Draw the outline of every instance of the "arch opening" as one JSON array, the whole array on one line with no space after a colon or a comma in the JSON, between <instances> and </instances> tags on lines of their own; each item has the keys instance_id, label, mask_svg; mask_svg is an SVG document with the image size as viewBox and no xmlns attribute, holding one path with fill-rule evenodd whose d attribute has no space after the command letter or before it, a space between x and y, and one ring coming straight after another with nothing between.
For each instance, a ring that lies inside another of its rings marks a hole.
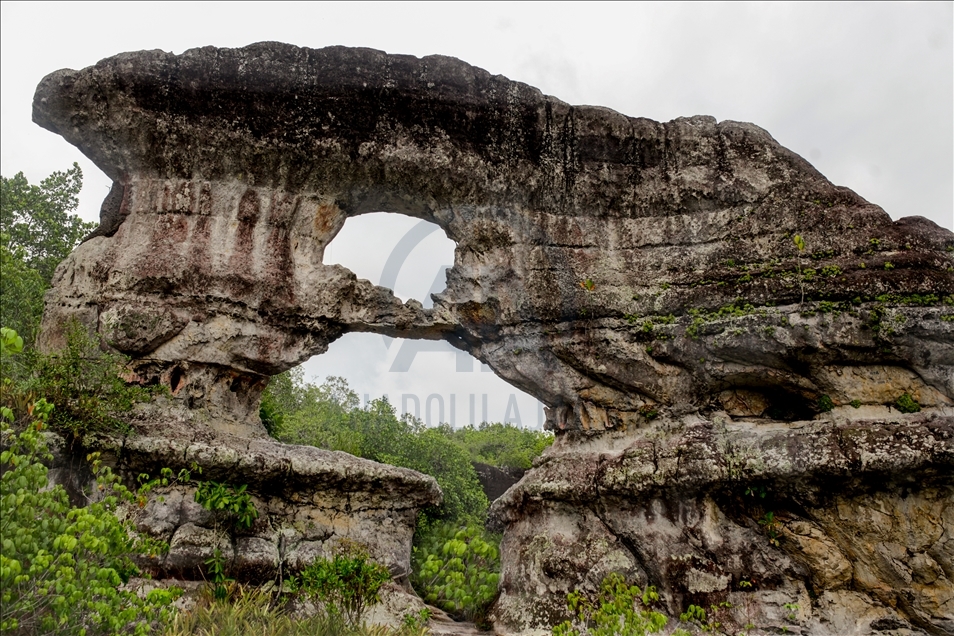
<instances>
[{"instance_id":1,"label":"arch opening","mask_svg":"<svg viewBox=\"0 0 954 636\"><path fill-rule=\"evenodd\" d=\"M341 229L325 248L322 261L326 265L336 264L346 267L360 278L392 290L395 296L405 302L410 299L418 300L426 309L434 306L430 295L442 292L446 287L446 270L453 266L456 245L437 224L397 213L373 212L348 218Z\"/></svg>"},{"instance_id":2,"label":"arch opening","mask_svg":"<svg viewBox=\"0 0 954 636\"><path fill-rule=\"evenodd\" d=\"M352 331L329 345L328 351L313 357L300 366L304 381L317 385L324 383L328 377L343 377L350 389L356 393L362 406L377 398L386 397L399 416L409 415L421 420L427 427L445 423L456 428L488 422L508 423L519 427L542 430L545 420L543 405L535 398L511 385L470 354L455 349L445 341L394 339L390 347L385 346L380 335Z\"/></svg>"}]
</instances>

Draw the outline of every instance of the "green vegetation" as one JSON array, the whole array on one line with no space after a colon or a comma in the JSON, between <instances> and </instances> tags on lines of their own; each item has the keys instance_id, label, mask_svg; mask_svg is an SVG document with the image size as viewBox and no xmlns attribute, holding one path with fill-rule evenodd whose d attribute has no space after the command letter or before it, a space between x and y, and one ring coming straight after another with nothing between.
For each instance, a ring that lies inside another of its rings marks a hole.
<instances>
[{"instance_id":1,"label":"green vegetation","mask_svg":"<svg viewBox=\"0 0 954 636\"><path fill-rule=\"evenodd\" d=\"M115 516L118 505L135 502L135 495L93 455L91 467L99 489L87 507L72 507L64 487L48 483L46 462L52 459L42 434L56 408L42 397L25 405L26 416L18 420L12 408L6 405L0 407L0 427L9 447L0 454L0 602L0 631L13 633L78 634L148 633L155 621L163 622L172 616L170 606L178 590L153 590L145 599L119 587L138 571L130 558L134 554L153 554L165 547L158 543L131 539L129 525ZM23 341L13 330L4 328L0 342L0 356L5 358L22 350ZM6 387L10 378L1 379Z\"/></svg>"},{"instance_id":2,"label":"green vegetation","mask_svg":"<svg viewBox=\"0 0 954 636\"><path fill-rule=\"evenodd\" d=\"M511 425L499 423L483 423L478 426L468 426L454 430L446 431L450 439L463 448L468 454L472 462L479 462L502 468L506 467L524 469L531 468L533 459L539 456L553 441L553 436L548 433L519 428Z\"/></svg>"},{"instance_id":3,"label":"green vegetation","mask_svg":"<svg viewBox=\"0 0 954 636\"><path fill-rule=\"evenodd\" d=\"M833 410L835 405L830 397L826 395L822 395L818 400L818 408L820 412L829 412Z\"/></svg>"},{"instance_id":4,"label":"green vegetation","mask_svg":"<svg viewBox=\"0 0 954 636\"><path fill-rule=\"evenodd\" d=\"M339 450L384 463L410 468L434 476L444 493L444 501L440 507L425 511L427 521L482 522L488 503L471 462L481 462L500 467L529 468L533 459L552 442L552 435L497 423L486 423L455 430L447 425L429 428L411 416L398 417L393 406L385 399L374 400L361 408L357 395L343 379L331 377L320 386L304 382L299 369L276 376L263 395L261 414L263 422L274 437L287 443L304 444L332 450Z\"/></svg>"},{"instance_id":5,"label":"green vegetation","mask_svg":"<svg viewBox=\"0 0 954 636\"><path fill-rule=\"evenodd\" d=\"M228 600L219 600L207 595L201 597L195 609L177 614L173 622L164 632L165 636L245 636L251 634L262 636L424 636L430 632L422 626L417 616L408 616L404 626L398 630L382 626L363 625L352 627L323 613L308 617L295 615L289 611L287 601L288 595L277 594L271 590L231 586Z\"/></svg>"},{"instance_id":6,"label":"green vegetation","mask_svg":"<svg viewBox=\"0 0 954 636\"><path fill-rule=\"evenodd\" d=\"M322 385L305 383L299 370L275 376L263 395L261 417L270 433L281 441L343 451L380 462L411 468L435 477L445 496L441 506L425 510L419 519L412 555L412 584L422 597L460 619L481 621L497 593L499 573L499 536L487 532L483 526L488 503L472 463L479 462L503 468L527 469L553 439L552 435L498 423L484 423L455 430L447 425L429 428L410 416L398 418L392 405L382 398L360 407L358 397L341 378L330 378Z\"/></svg>"},{"instance_id":7,"label":"green vegetation","mask_svg":"<svg viewBox=\"0 0 954 636\"><path fill-rule=\"evenodd\" d=\"M571 592L567 597L567 606L574 618L554 627L552 631L554 636L611 636L622 634L629 636L640 636L659 632L666 626L668 619L665 615L651 608L660 599L654 587L650 586L643 590L634 585L628 585L623 577L617 573L612 573L603 580L598 594L590 595L580 591Z\"/></svg>"},{"instance_id":8,"label":"green vegetation","mask_svg":"<svg viewBox=\"0 0 954 636\"><path fill-rule=\"evenodd\" d=\"M903 393L898 399L895 404L896 408L903 413L913 413L921 411L921 405L908 393Z\"/></svg>"},{"instance_id":9,"label":"green vegetation","mask_svg":"<svg viewBox=\"0 0 954 636\"><path fill-rule=\"evenodd\" d=\"M420 534L412 551L412 585L427 603L439 607L456 618L480 623L484 621L489 604L496 598L500 567L499 556L499 536L493 535L474 523L463 527L453 523L440 523Z\"/></svg>"},{"instance_id":10,"label":"green vegetation","mask_svg":"<svg viewBox=\"0 0 954 636\"><path fill-rule=\"evenodd\" d=\"M56 267L97 224L85 222L72 212L78 207L78 195L82 185L82 173L78 165L64 172L55 172L38 185L31 185L21 172L12 178L0 177L0 264L3 274L0 278L0 324L17 331L24 339L28 349L32 347L42 312L43 293L49 286Z\"/></svg>"},{"instance_id":11,"label":"green vegetation","mask_svg":"<svg viewBox=\"0 0 954 636\"><path fill-rule=\"evenodd\" d=\"M387 568L370 560L369 554L360 546L354 543L341 546L341 552L332 559L317 559L302 571L293 581L298 591L308 598L320 604L329 622L353 630L358 629L367 610L380 602L379 591L382 585L392 578Z\"/></svg>"},{"instance_id":12,"label":"green vegetation","mask_svg":"<svg viewBox=\"0 0 954 636\"><path fill-rule=\"evenodd\" d=\"M167 390L162 386L145 387L125 382L127 358L119 354L102 350L81 325L74 321L67 329L65 348L51 355L30 352L30 366L11 369L19 375L9 387L9 395L4 398L22 406L30 396L42 395L56 407L50 419L50 427L68 437L80 437L90 431L126 430L126 425L119 415L130 410L136 402L149 402L154 395L163 393ZM24 415L21 407L17 415Z\"/></svg>"},{"instance_id":13,"label":"green vegetation","mask_svg":"<svg viewBox=\"0 0 954 636\"><path fill-rule=\"evenodd\" d=\"M214 532L218 535L225 535L232 543L235 539L235 529L240 528L250 528L257 517L258 513L244 484L236 488L232 486L212 481L199 483L194 496L195 501L213 513ZM219 548L215 548L212 556L205 562L212 579L214 594L217 599L224 599L227 595L225 584L228 580L226 561Z\"/></svg>"}]
</instances>

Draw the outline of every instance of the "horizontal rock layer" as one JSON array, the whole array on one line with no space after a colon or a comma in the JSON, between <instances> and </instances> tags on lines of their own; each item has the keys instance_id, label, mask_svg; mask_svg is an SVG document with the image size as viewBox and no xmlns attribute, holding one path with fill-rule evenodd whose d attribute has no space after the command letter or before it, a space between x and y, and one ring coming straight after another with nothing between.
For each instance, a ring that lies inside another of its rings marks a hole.
<instances>
[{"instance_id":1,"label":"horizontal rock layer","mask_svg":"<svg viewBox=\"0 0 954 636\"><path fill-rule=\"evenodd\" d=\"M829 635L866 634L882 623L939 635L954 630L954 411L947 409L927 415L890 415L884 419L818 420L787 424L733 420L727 416L671 424L671 430L639 434L602 434L575 441L565 435L518 485L494 503L490 516L503 529L501 596L495 610L499 634L544 633L567 617L566 594L577 589L595 591L606 574L620 571L641 585L657 585L667 614L678 617L691 603L705 608L729 602L713 619L722 623L726 633L735 633L749 623L766 630Z\"/></svg>"},{"instance_id":2,"label":"horizontal rock layer","mask_svg":"<svg viewBox=\"0 0 954 636\"><path fill-rule=\"evenodd\" d=\"M207 578L206 560L219 548L231 577L244 582L262 582L293 574L319 557L331 557L351 542L364 546L375 560L387 566L397 580L407 586L412 538L420 509L440 502L441 492L434 479L418 472L358 458L345 453L284 444L269 440L249 439L195 429L185 418L158 422L149 417L132 418L133 429L127 436L89 435L72 450L58 440L51 477L78 496L92 477L82 460L87 452L100 452L101 460L133 483L143 473L157 479L163 468L190 470L192 480L154 487L143 507L127 511L140 533L169 544L169 553L139 564L155 576L191 579ZM258 515L250 528L241 527L225 514L215 514L195 501L196 482L210 481L235 488L246 486Z\"/></svg>"}]
</instances>

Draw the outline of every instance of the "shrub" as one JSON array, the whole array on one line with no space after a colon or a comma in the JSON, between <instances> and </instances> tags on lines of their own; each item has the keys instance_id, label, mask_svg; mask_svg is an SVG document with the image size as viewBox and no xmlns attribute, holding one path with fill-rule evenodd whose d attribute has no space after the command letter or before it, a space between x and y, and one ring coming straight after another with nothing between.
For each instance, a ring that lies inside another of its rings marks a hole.
<instances>
[{"instance_id":1,"label":"shrub","mask_svg":"<svg viewBox=\"0 0 954 636\"><path fill-rule=\"evenodd\" d=\"M478 622L482 621L490 604L496 597L500 566L499 559L499 537L488 533L482 526L472 523L462 527L452 523L437 523L419 530L412 553L412 585L426 602L441 608L456 618Z\"/></svg>"},{"instance_id":2,"label":"shrub","mask_svg":"<svg viewBox=\"0 0 954 636\"><path fill-rule=\"evenodd\" d=\"M332 621L341 621L347 628L354 629L360 626L366 610L380 602L379 591L382 585L391 579L390 573L386 567L372 561L365 550L356 544L348 544L343 547L343 552L330 559L318 559L303 570L293 584L305 596L322 604L326 615Z\"/></svg>"},{"instance_id":3,"label":"shrub","mask_svg":"<svg viewBox=\"0 0 954 636\"><path fill-rule=\"evenodd\" d=\"M132 495L107 468L93 465L99 487L105 497L83 508L71 507L65 490L59 485L48 487L46 462L51 458L40 431L51 407L42 399L32 404L33 424L17 435L4 426L9 445L0 457L3 473L0 483L0 589L0 629L4 632L58 634L111 634L119 632L148 633L155 622L165 622L171 615L170 605L176 590L155 590L145 600L120 587L137 571L129 557L144 547L131 539L125 525L113 514L121 501L132 501Z\"/></svg>"},{"instance_id":4,"label":"shrub","mask_svg":"<svg viewBox=\"0 0 954 636\"><path fill-rule=\"evenodd\" d=\"M55 406L48 423L52 428L69 436L80 436L90 431L124 431L129 427L118 415L132 409L134 403L149 401L154 394L164 392L165 388L160 386L148 387L127 384L122 376L126 374L126 358L118 354L101 350L95 341L78 322L74 321L67 328L67 344L64 349L50 355L33 354L32 374L7 383L3 387L2 402L13 410L15 418L19 423L30 418L25 408L37 396L42 396Z\"/></svg>"},{"instance_id":5,"label":"shrub","mask_svg":"<svg viewBox=\"0 0 954 636\"><path fill-rule=\"evenodd\" d=\"M818 400L818 407L819 411L824 412L829 412L833 410L835 406L831 398L827 395L822 395Z\"/></svg>"},{"instance_id":6,"label":"shrub","mask_svg":"<svg viewBox=\"0 0 954 636\"><path fill-rule=\"evenodd\" d=\"M395 631L380 626L349 628L323 614L307 617L295 617L287 611L282 597L261 589L234 586L228 601L223 601L207 596L200 597L195 609L179 612L172 624L165 631L165 636L244 636L251 634L262 636L397 636L412 635L411 631Z\"/></svg>"},{"instance_id":7,"label":"shrub","mask_svg":"<svg viewBox=\"0 0 954 636\"><path fill-rule=\"evenodd\" d=\"M553 628L553 636L611 636L624 633L628 636L643 636L650 633L656 633L664 628L668 621L666 616L650 608L659 598L654 587L650 586L643 591L636 586L629 586L622 576L616 573L611 573L602 581L599 592L594 596L581 592L571 592L568 596L568 608L574 617Z\"/></svg>"},{"instance_id":8,"label":"shrub","mask_svg":"<svg viewBox=\"0 0 954 636\"><path fill-rule=\"evenodd\" d=\"M916 402L910 394L904 392L898 399L895 404L896 408L903 413L912 413L919 412L921 409L920 403Z\"/></svg>"}]
</instances>

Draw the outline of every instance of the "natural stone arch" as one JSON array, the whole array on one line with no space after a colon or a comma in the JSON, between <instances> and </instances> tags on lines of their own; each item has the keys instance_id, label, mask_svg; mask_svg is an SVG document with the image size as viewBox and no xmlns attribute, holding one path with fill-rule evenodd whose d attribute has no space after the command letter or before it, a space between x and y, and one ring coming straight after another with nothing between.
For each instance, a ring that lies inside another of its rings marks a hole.
<instances>
[{"instance_id":1,"label":"natural stone arch","mask_svg":"<svg viewBox=\"0 0 954 636\"><path fill-rule=\"evenodd\" d=\"M576 107L450 58L394 56L367 49L304 49L271 43L236 49L195 49L178 56L159 52L120 55L83 71L59 71L42 80L35 101L34 119L79 146L117 184L104 204L102 229L60 269L44 330L47 347L56 342L56 326L67 313L80 313L115 346L145 361L143 373L161 374L187 361L207 387L237 373L249 388L248 414L263 379L318 352L346 330L364 330L416 338L444 338L490 365L500 376L551 406L551 427L599 429L640 423L640 410L688 412L754 376L810 400L825 391L814 370L833 359L861 361L876 354L879 345L859 335L866 353L828 341L816 348L779 322L788 313L773 311L767 326L780 330L769 354L752 357L744 346L718 340L709 328L691 330L690 310L713 311L741 298L757 307L798 303L802 294L849 301L861 288L910 294L948 293L953 285L943 252L951 235L921 218L892 223L883 210L834 185L756 126L697 117L662 124L595 107ZM428 312L352 278L347 270L321 266L320 252L348 216L371 210L395 211L436 222L460 246L441 302ZM892 344L892 355L944 396L954 394L949 345L926 346L899 333ZM790 240L798 232L823 266L838 268L842 275L792 283L801 256ZM675 320L656 341L651 350L631 327L648 319L658 324L671 314ZM858 269L858 254L873 239L896 255L893 272L883 268L887 257L875 251L870 268ZM725 264L732 259L789 276L747 276ZM123 325L155 323L148 335L127 343Z\"/></svg>"},{"instance_id":2,"label":"natural stone arch","mask_svg":"<svg viewBox=\"0 0 954 636\"><path fill-rule=\"evenodd\" d=\"M804 623L819 634L832 625L866 630L876 614L888 626L914 624L931 633L950 633L951 580L950 534L939 521L952 518L954 327L948 318L954 290L954 235L919 216L892 222L883 210L825 178L755 125L694 116L662 124L596 107L576 107L450 58L396 56L365 49L306 49L266 42L242 48L123 54L81 71L60 71L43 79L34 101L34 119L78 146L116 182L104 205L102 227L58 269L44 319L42 345L55 347L66 319L75 315L111 345L134 356L136 370L175 385L194 422L254 437L256 397L267 378L314 353L348 330L446 340L491 366L500 376L549 405L548 425L562 432L552 453L494 505L491 516L504 529L502 593L494 614L502 634L545 628L565 615L565 593L616 567L659 586L673 614L691 599L707 605L737 593L728 586L756 570L761 581L745 602L777 631L785 615L780 599L809 598L806 580L815 581L827 599ZM384 209L436 222L459 245L446 290L431 310L400 301L339 267L321 266L320 251L347 216ZM732 493L748 482L771 488L790 543L772 542ZM401 515L437 496L432 481L394 469L388 478L420 496ZM790 424L771 414L773 394L798 418L817 412L826 396L834 412ZM892 394L904 390L926 408L919 415L891 411ZM838 515L861 520L875 508L891 521L842 531ZM405 536L392 562L405 565L410 536ZM848 557L861 564L845 591ZM910 568L895 557L913 553Z\"/></svg>"}]
</instances>

